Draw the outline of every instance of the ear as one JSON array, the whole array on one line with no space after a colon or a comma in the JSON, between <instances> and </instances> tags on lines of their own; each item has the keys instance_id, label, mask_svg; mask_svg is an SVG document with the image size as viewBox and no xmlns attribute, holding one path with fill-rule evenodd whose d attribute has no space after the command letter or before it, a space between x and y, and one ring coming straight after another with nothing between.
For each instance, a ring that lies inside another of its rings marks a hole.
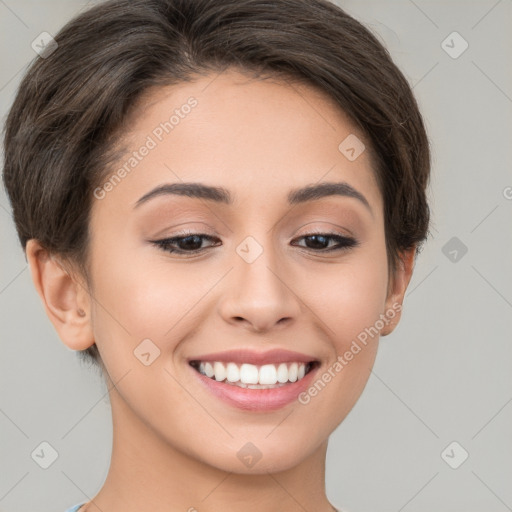
<instances>
[{"instance_id":1,"label":"ear","mask_svg":"<svg viewBox=\"0 0 512 512\"><path fill-rule=\"evenodd\" d=\"M61 263L34 239L27 241L26 254L33 282L38 293L43 303L46 313L64 344L73 350L84 350L95 344L91 325L91 317L90 298L87 289L66 271Z\"/></svg>"},{"instance_id":2,"label":"ear","mask_svg":"<svg viewBox=\"0 0 512 512\"><path fill-rule=\"evenodd\" d=\"M390 274L388 285L388 295L386 299L384 315L387 317L386 324L381 331L381 336L385 336L389 334L393 331L400 321L403 301L405 293L411 278L414 266L416 250L416 245L410 249L400 252L399 257L399 264L394 274Z\"/></svg>"}]
</instances>

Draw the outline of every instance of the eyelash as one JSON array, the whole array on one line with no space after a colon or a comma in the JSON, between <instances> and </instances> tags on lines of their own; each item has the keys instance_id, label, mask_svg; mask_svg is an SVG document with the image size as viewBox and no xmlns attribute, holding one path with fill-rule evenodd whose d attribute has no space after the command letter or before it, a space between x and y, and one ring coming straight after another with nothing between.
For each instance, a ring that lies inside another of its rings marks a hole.
<instances>
[{"instance_id":1,"label":"eyelash","mask_svg":"<svg viewBox=\"0 0 512 512\"><path fill-rule=\"evenodd\" d=\"M195 249L191 251L186 251L181 249L177 249L171 246L187 238L197 237L211 241L215 241L216 238L206 234L190 232L185 232L180 235L160 240L150 241L159 248L169 253L182 254L193 256L202 252L208 248ZM311 251L323 253L338 251L346 251L359 245L359 242L354 238L344 236L334 233L313 232L299 237L298 240L315 236L322 237L334 240L340 243L337 247L333 247L326 249L314 249L302 246L299 246Z\"/></svg>"}]
</instances>

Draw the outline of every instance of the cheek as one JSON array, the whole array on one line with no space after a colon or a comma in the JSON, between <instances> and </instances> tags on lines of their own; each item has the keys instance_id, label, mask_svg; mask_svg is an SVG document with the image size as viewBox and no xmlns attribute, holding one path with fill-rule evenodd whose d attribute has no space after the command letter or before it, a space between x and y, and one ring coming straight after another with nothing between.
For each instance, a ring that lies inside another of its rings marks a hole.
<instances>
[{"instance_id":1,"label":"cheek","mask_svg":"<svg viewBox=\"0 0 512 512\"><path fill-rule=\"evenodd\" d=\"M173 272L171 277L167 263L148 265L143 257L134 257L135 252L127 251L122 254L116 254L114 248L109 248L110 253L105 252L105 257L98 256L97 261L102 263L97 264L93 270L94 280L96 284L94 330L96 342L106 358L116 364L121 361L132 364L134 356L133 352L143 340L150 339L161 351L173 349L168 345L178 338L172 334L180 331L181 321L184 317L189 321L189 315L193 315L193 306L203 293L200 283L191 285L190 272Z\"/></svg>"},{"instance_id":2,"label":"cheek","mask_svg":"<svg viewBox=\"0 0 512 512\"><path fill-rule=\"evenodd\" d=\"M115 323L123 324L124 329L122 335L125 339L128 332L133 341L150 338L160 347L160 340L172 338L171 334L174 326L179 327L178 322L193 308L194 304L202 294L200 283L194 285L191 281L192 274L188 272L172 272L172 277L169 273L169 269L161 268L157 265L141 265L142 259L133 258L129 261L116 260L116 265L109 268L105 266L98 274L99 280L102 284L98 291L108 312L106 321L110 324ZM101 311L101 316L105 316L105 311Z\"/></svg>"},{"instance_id":3,"label":"cheek","mask_svg":"<svg viewBox=\"0 0 512 512\"><path fill-rule=\"evenodd\" d=\"M325 418L325 423L334 429L350 411L359 398L369 378L377 352L379 336L378 322L384 310L387 288L387 261L384 253L377 258L375 254L367 256L361 252L351 264L340 266L318 282L317 293L309 296L311 309L319 314L325 333L329 338L331 353L329 361L318 379L328 384L315 383L312 392L316 393L315 389L322 390L325 384L325 390L318 393L321 399L312 398L316 418Z\"/></svg>"},{"instance_id":4,"label":"cheek","mask_svg":"<svg viewBox=\"0 0 512 512\"><path fill-rule=\"evenodd\" d=\"M373 326L384 311L387 292L387 271L385 254L375 258L370 254L364 256L362 252L350 262L315 278L317 285L312 293L312 287L308 288L306 303L310 305L312 310L318 315L325 327L326 331L334 342L338 353L345 350L347 345L367 328Z\"/></svg>"}]
</instances>

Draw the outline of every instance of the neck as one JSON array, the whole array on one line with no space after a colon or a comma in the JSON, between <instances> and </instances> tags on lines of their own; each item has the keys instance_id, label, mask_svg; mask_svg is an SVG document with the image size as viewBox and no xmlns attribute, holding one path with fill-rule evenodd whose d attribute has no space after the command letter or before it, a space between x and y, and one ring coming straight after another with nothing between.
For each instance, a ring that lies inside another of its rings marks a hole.
<instances>
[{"instance_id":1,"label":"neck","mask_svg":"<svg viewBox=\"0 0 512 512\"><path fill-rule=\"evenodd\" d=\"M329 512L335 510L327 499L325 492L325 463L327 440L297 465L284 471L244 474L224 471L179 450L176 446L172 446L147 425L141 421L116 393L111 396L113 424L113 446L110 467L102 489L80 512L137 512L150 509L154 512L226 512L247 512L249 502L252 512L294 512L299 509Z\"/></svg>"}]
</instances>

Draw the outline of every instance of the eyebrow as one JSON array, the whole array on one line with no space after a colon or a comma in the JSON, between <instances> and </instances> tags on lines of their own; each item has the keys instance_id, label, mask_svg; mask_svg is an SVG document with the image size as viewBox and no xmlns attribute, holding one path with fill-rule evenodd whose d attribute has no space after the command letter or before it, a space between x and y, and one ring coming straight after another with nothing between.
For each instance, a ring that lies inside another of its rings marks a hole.
<instances>
[{"instance_id":1,"label":"eyebrow","mask_svg":"<svg viewBox=\"0 0 512 512\"><path fill-rule=\"evenodd\" d=\"M223 187L211 186L200 183L196 183L178 182L180 183L165 184L158 186L145 194L135 203L134 209L153 198L164 195L176 195L209 200L230 205L233 203L233 198L230 192ZM373 216L372 208L364 195L346 182L325 182L291 190L287 197L289 205L294 205L334 195L354 198L361 202L370 212Z\"/></svg>"}]
</instances>

